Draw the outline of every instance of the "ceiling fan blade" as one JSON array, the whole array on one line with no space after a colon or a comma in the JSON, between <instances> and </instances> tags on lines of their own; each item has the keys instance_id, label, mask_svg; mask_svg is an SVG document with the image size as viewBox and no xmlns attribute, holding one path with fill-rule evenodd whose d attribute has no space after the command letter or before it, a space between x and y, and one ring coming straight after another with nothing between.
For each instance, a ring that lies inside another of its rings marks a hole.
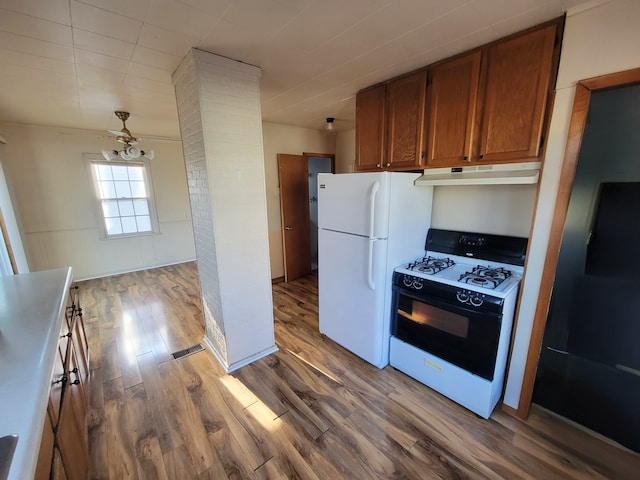
<instances>
[{"instance_id":1,"label":"ceiling fan blade","mask_svg":"<svg viewBox=\"0 0 640 480\"><path fill-rule=\"evenodd\" d=\"M110 130L106 130L109 132L114 135L121 136L126 136L128 135L124 132L122 131Z\"/></svg>"}]
</instances>

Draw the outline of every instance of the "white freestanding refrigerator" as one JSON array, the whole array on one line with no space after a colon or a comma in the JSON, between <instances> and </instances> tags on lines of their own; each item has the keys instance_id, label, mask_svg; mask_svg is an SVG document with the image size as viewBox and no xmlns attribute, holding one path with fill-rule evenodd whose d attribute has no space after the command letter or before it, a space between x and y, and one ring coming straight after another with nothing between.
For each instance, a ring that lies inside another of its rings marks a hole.
<instances>
[{"instance_id":1,"label":"white freestanding refrigerator","mask_svg":"<svg viewBox=\"0 0 640 480\"><path fill-rule=\"evenodd\" d=\"M427 231L430 225L432 202L432 187L414 186L413 182L420 174L397 172L372 172L374 173L318 174L318 264L319 286L319 331L373 365L383 369L389 362L389 346L392 290L391 281L394 267L412 260L424 254Z\"/></svg>"}]
</instances>

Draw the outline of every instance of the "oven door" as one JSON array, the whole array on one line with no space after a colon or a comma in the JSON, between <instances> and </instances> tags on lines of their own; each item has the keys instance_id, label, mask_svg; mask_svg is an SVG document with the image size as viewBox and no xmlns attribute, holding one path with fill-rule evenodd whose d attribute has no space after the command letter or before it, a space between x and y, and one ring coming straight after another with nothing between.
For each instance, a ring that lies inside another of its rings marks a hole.
<instances>
[{"instance_id":1,"label":"oven door","mask_svg":"<svg viewBox=\"0 0 640 480\"><path fill-rule=\"evenodd\" d=\"M493 381L502 318L501 314L479 311L457 304L404 289L394 284L393 290L394 296L392 316L392 335L401 340L481 377Z\"/></svg>"}]
</instances>

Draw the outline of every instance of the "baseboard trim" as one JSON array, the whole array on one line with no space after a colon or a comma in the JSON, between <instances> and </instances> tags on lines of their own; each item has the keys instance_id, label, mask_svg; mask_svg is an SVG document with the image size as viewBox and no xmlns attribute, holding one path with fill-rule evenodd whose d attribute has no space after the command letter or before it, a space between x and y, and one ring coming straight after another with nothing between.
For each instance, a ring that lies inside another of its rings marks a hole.
<instances>
[{"instance_id":1,"label":"baseboard trim","mask_svg":"<svg viewBox=\"0 0 640 480\"><path fill-rule=\"evenodd\" d=\"M271 279L272 284L280 283L284 282L285 278L284 276L279 276L281 277L276 277Z\"/></svg>"},{"instance_id":2,"label":"baseboard trim","mask_svg":"<svg viewBox=\"0 0 640 480\"><path fill-rule=\"evenodd\" d=\"M502 402L501 407L500 407L502 411L511 416L518 418L518 411L517 409L503 403Z\"/></svg>"},{"instance_id":3,"label":"baseboard trim","mask_svg":"<svg viewBox=\"0 0 640 480\"><path fill-rule=\"evenodd\" d=\"M278 347L275 345L242 360L229 364L225 361L221 357L207 337L203 337L203 342L209 351L210 350L223 368L227 374L231 373L236 370L278 351Z\"/></svg>"}]
</instances>

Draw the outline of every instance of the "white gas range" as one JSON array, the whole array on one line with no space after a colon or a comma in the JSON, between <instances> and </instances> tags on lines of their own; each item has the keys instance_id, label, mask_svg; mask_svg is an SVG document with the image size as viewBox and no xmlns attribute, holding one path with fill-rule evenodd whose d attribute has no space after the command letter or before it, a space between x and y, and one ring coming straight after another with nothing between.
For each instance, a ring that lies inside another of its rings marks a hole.
<instances>
[{"instance_id":1,"label":"white gas range","mask_svg":"<svg viewBox=\"0 0 640 480\"><path fill-rule=\"evenodd\" d=\"M525 238L431 229L427 237L425 256L396 268L393 277L392 335L390 350L390 364L485 418L490 415L501 394L518 289L522 275L527 242Z\"/></svg>"}]
</instances>

